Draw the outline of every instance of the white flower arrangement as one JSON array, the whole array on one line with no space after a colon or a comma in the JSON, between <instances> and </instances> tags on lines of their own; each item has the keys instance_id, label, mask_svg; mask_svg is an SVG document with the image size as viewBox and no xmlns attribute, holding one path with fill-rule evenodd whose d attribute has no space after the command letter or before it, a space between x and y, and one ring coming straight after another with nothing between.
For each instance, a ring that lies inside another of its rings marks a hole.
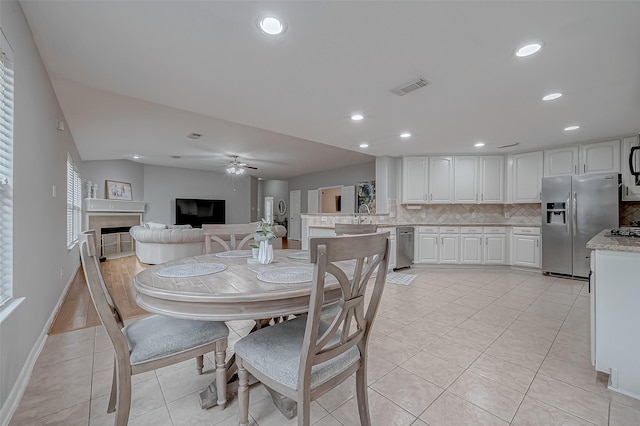
<instances>
[{"instance_id":1,"label":"white flower arrangement","mask_svg":"<svg viewBox=\"0 0 640 426\"><path fill-rule=\"evenodd\" d=\"M257 229L254 235L254 239L259 242L262 241L266 241L268 242L275 237L273 230L273 223L268 221L263 218L259 224Z\"/></svg>"}]
</instances>

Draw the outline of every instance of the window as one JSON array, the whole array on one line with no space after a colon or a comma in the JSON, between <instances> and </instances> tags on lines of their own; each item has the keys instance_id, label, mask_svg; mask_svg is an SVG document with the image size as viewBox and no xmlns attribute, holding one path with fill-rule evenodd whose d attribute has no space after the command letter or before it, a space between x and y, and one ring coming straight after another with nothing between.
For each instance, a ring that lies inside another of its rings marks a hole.
<instances>
[{"instance_id":1,"label":"window","mask_svg":"<svg viewBox=\"0 0 640 426\"><path fill-rule=\"evenodd\" d=\"M81 180L77 169L69 152L67 154L67 248L71 248L77 243L81 227Z\"/></svg>"},{"instance_id":2,"label":"window","mask_svg":"<svg viewBox=\"0 0 640 426\"><path fill-rule=\"evenodd\" d=\"M11 299L13 290L13 217L13 102L14 98L13 85L14 81L12 59L12 52L2 34L0 32L0 306Z\"/></svg>"}]
</instances>

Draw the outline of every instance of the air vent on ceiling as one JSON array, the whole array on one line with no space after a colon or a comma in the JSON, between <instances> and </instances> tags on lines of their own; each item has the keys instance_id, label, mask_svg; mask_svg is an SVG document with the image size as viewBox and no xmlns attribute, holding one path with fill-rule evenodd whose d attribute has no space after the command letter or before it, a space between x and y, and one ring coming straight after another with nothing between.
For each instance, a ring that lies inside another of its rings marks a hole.
<instances>
[{"instance_id":1,"label":"air vent on ceiling","mask_svg":"<svg viewBox=\"0 0 640 426\"><path fill-rule=\"evenodd\" d=\"M400 96L402 96L408 93L423 87L425 87L430 84L428 81L423 78L420 78L416 80L406 84L398 88L392 90L392 92Z\"/></svg>"},{"instance_id":2,"label":"air vent on ceiling","mask_svg":"<svg viewBox=\"0 0 640 426\"><path fill-rule=\"evenodd\" d=\"M516 143L509 144L496 147L500 149L507 148L519 145L520 144L516 142Z\"/></svg>"}]
</instances>

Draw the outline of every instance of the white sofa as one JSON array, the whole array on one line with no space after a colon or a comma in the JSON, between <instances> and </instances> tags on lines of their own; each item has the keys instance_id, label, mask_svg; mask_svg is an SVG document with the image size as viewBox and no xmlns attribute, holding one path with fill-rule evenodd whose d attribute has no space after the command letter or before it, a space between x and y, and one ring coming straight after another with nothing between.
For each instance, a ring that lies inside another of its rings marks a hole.
<instances>
[{"instance_id":1,"label":"white sofa","mask_svg":"<svg viewBox=\"0 0 640 426\"><path fill-rule=\"evenodd\" d=\"M204 254L204 237L203 230L199 228L193 228L175 227L168 225L165 229L153 228L149 228L142 226L133 226L129 231L132 237L136 242L136 255L141 262L149 264L158 264L185 257Z\"/></svg>"},{"instance_id":2,"label":"white sofa","mask_svg":"<svg viewBox=\"0 0 640 426\"><path fill-rule=\"evenodd\" d=\"M204 230L200 228L192 228L188 225L168 225L153 223L148 223L141 226L132 226L129 232L135 241L136 254L140 262L148 264L158 264L185 257L205 254L205 241ZM286 235L286 229L278 224L274 229L276 236L273 242L274 248L282 248L282 237ZM216 253L224 250L222 245L214 243L211 247L211 252ZM229 241L231 235L222 235L223 240ZM252 229L257 228L257 223L252 223Z\"/></svg>"}]
</instances>

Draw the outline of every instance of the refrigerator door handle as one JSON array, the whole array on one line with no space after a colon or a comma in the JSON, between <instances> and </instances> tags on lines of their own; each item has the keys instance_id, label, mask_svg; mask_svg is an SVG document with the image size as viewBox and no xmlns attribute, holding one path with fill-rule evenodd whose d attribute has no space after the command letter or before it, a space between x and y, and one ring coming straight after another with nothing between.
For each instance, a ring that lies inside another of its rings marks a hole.
<instances>
[{"instance_id":1,"label":"refrigerator door handle","mask_svg":"<svg viewBox=\"0 0 640 426\"><path fill-rule=\"evenodd\" d=\"M577 233L577 193L573 192L572 216L573 228L573 234L576 235Z\"/></svg>"},{"instance_id":2,"label":"refrigerator door handle","mask_svg":"<svg viewBox=\"0 0 640 426\"><path fill-rule=\"evenodd\" d=\"M568 197L566 201L565 219L567 230L567 234L571 236L571 222L570 217L571 213L570 206L571 192L568 192Z\"/></svg>"}]
</instances>

